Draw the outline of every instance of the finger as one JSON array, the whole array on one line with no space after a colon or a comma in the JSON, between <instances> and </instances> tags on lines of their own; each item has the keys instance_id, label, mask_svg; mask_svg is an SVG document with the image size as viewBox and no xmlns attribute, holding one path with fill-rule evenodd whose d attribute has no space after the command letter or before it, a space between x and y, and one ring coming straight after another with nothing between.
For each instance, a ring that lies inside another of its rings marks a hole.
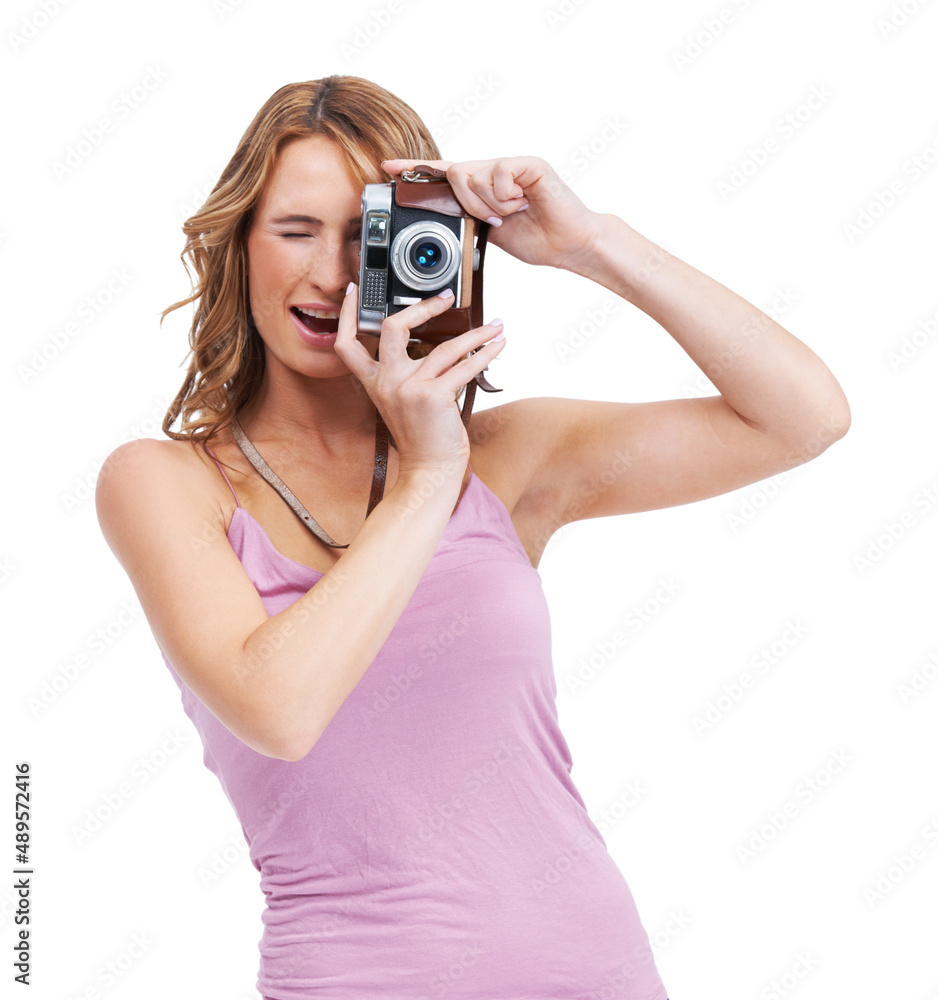
<instances>
[{"instance_id":1,"label":"finger","mask_svg":"<svg viewBox=\"0 0 938 1000\"><path fill-rule=\"evenodd\" d=\"M493 194L499 205L508 205L515 200L524 198L524 189L516 182L513 170L503 161L497 161L492 172Z\"/></svg>"},{"instance_id":2,"label":"finger","mask_svg":"<svg viewBox=\"0 0 938 1000\"><path fill-rule=\"evenodd\" d=\"M497 357L507 342L504 338L496 340L490 338L502 332L501 321L492 321L491 323L472 332L484 331L490 339L471 353L468 357L464 358L437 377L437 381L448 389L456 393L480 372L484 371L490 361Z\"/></svg>"},{"instance_id":3,"label":"finger","mask_svg":"<svg viewBox=\"0 0 938 1000\"><path fill-rule=\"evenodd\" d=\"M503 329L502 320L493 320L483 326L468 331L439 344L421 360L421 373L431 378L435 378L446 372L459 362L462 357L471 351L477 350L483 345L487 346Z\"/></svg>"},{"instance_id":4,"label":"finger","mask_svg":"<svg viewBox=\"0 0 938 1000\"><path fill-rule=\"evenodd\" d=\"M448 170L447 178L457 198L468 213L495 226L501 225L501 219L497 211L496 206L488 204L469 183L470 175L464 167ZM472 175L478 187L485 188L487 183L481 176L478 180Z\"/></svg>"},{"instance_id":5,"label":"finger","mask_svg":"<svg viewBox=\"0 0 938 1000\"><path fill-rule=\"evenodd\" d=\"M357 339L358 327L358 286L352 281L348 286L339 313L339 319L334 347L340 358L360 381L370 377L377 367L377 363L362 343Z\"/></svg>"},{"instance_id":6,"label":"finger","mask_svg":"<svg viewBox=\"0 0 938 1000\"><path fill-rule=\"evenodd\" d=\"M410 331L452 307L455 297L449 289L444 292L421 301L388 316L382 323L379 345L380 356L383 361L397 360L403 358L409 358L406 351L407 344L410 338Z\"/></svg>"}]
</instances>

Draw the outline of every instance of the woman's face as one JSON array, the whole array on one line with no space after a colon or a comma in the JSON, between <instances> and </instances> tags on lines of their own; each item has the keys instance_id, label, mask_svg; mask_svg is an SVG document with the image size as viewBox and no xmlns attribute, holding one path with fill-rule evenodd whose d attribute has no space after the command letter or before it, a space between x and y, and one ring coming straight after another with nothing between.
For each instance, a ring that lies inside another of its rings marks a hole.
<instances>
[{"instance_id":1,"label":"woman's face","mask_svg":"<svg viewBox=\"0 0 938 1000\"><path fill-rule=\"evenodd\" d=\"M267 349L267 361L315 377L345 374L349 371L333 349L339 311L348 283L358 278L362 191L350 175L339 148L328 138L318 136L292 140L282 149L247 236L249 296L252 316ZM372 354L377 350L377 338L364 338L364 344L373 343Z\"/></svg>"}]
</instances>

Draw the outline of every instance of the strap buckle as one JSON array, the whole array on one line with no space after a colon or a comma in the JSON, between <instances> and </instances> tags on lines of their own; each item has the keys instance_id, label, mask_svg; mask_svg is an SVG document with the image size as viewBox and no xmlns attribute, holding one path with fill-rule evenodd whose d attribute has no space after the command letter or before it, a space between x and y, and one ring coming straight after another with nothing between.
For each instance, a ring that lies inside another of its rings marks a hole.
<instances>
[{"instance_id":1,"label":"strap buckle","mask_svg":"<svg viewBox=\"0 0 938 1000\"><path fill-rule=\"evenodd\" d=\"M417 167L403 170L400 175L402 180L409 183L422 183L446 181L446 175L445 171L431 167L425 164L422 164Z\"/></svg>"}]
</instances>

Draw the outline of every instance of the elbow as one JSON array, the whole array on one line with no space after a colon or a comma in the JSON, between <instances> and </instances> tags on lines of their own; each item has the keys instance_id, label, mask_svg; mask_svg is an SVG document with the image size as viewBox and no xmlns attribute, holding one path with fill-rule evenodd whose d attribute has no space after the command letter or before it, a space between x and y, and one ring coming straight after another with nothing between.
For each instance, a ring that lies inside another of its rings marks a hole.
<instances>
[{"instance_id":1,"label":"elbow","mask_svg":"<svg viewBox=\"0 0 938 1000\"><path fill-rule=\"evenodd\" d=\"M844 437L850 428L852 417L848 402L841 394L841 398L816 413L811 421L803 425L801 433L790 444L789 459L792 465L803 464L817 457L833 444Z\"/></svg>"},{"instance_id":2,"label":"elbow","mask_svg":"<svg viewBox=\"0 0 938 1000\"><path fill-rule=\"evenodd\" d=\"M285 726L267 727L264 737L256 748L266 756L288 762L297 762L303 760L312 750L318 741L320 733L311 734L308 729L301 732L292 732Z\"/></svg>"},{"instance_id":3,"label":"elbow","mask_svg":"<svg viewBox=\"0 0 938 1000\"><path fill-rule=\"evenodd\" d=\"M848 400L838 384L835 398L829 401L826 413L820 425L827 429L829 440L828 445L833 443L843 438L851 427L852 416Z\"/></svg>"},{"instance_id":4,"label":"elbow","mask_svg":"<svg viewBox=\"0 0 938 1000\"><path fill-rule=\"evenodd\" d=\"M304 759L311 751L315 743L311 744L307 741L304 742L284 743L278 745L274 751L268 755L280 760L288 762L298 762Z\"/></svg>"},{"instance_id":5,"label":"elbow","mask_svg":"<svg viewBox=\"0 0 938 1000\"><path fill-rule=\"evenodd\" d=\"M242 741L258 753L272 759L288 762L297 762L305 758L315 744L308 741L295 740L291 741L266 733L262 738L253 738L248 740L241 737Z\"/></svg>"},{"instance_id":6,"label":"elbow","mask_svg":"<svg viewBox=\"0 0 938 1000\"><path fill-rule=\"evenodd\" d=\"M850 428L852 417L849 403L841 385L827 368L817 380L806 380L799 402L796 406L801 414L798 431L790 438L792 464L799 464L809 461L824 452L828 447L844 437Z\"/></svg>"},{"instance_id":7,"label":"elbow","mask_svg":"<svg viewBox=\"0 0 938 1000\"><path fill-rule=\"evenodd\" d=\"M283 718L272 719L268 714L262 717L253 712L250 716L241 715L237 723L226 726L241 742L256 752L269 758L289 762L297 762L306 757L318 741L320 733L311 733L308 727L301 729L290 726Z\"/></svg>"}]
</instances>

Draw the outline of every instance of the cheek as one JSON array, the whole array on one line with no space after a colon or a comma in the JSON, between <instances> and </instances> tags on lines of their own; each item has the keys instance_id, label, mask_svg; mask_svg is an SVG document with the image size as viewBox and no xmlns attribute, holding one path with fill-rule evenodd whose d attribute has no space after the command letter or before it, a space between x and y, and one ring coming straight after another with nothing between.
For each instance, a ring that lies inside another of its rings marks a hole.
<instances>
[{"instance_id":1,"label":"cheek","mask_svg":"<svg viewBox=\"0 0 938 1000\"><path fill-rule=\"evenodd\" d=\"M278 316L282 313L285 300L304 272L303 248L283 244L260 242L248 244L248 288L252 312L256 323L261 323L265 317Z\"/></svg>"}]
</instances>

